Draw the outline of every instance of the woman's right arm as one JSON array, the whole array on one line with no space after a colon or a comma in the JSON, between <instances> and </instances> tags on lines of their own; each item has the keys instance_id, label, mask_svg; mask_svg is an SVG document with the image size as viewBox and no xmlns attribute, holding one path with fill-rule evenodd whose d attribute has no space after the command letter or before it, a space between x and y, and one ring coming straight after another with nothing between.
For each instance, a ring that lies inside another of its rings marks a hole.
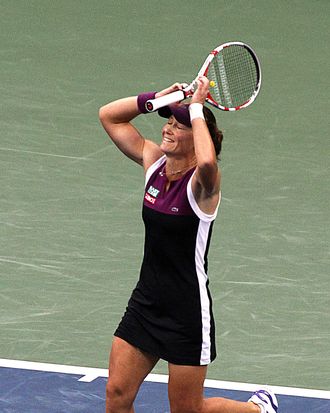
<instances>
[{"instance_id":1,"label":"woman's right arm","mask_svg":"<svg viewBox=\"0 0 330 413\"><path fill-rule=\"evenodd\" d=\"M102 124L108 135L119 149L128 157L144 167L146 169L162 155L162 153L158 145L150 140L146 140L132 124L131 121L140 114L137 102L137 96L120 99L113 102L111 102L99 109L99 117Z\"/></svg>"},{"instance_id":2,"label":"woman's right arm","mask_svg":"<svg viewBox=\"0 0 330 413\"><path fill-rule=\"evenodd\" d=\"M120 150L128 157L144 167L145 170L164 154L157 144L144 138L139 132L130 122L141 113L138 103L138 97L134 96L121 99L111 102L104 106L99 111L99 117L102 124L108 135ZM174 83L173 85L155 94L155 97L160 97L177 90L182 90L184 85L180 83ZM143 94L138 96L140 97L147 94Z\"/></svg>"}]
</instances>

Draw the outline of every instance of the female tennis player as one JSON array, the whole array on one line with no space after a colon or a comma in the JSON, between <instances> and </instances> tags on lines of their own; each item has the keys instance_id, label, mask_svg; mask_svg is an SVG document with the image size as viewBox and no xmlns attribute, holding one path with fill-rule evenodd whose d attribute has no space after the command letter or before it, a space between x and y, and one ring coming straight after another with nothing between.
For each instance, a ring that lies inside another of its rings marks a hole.
<instances>
[{"instance_id":1,"label":"female tennis player","mask_svg":"<svg viewBox=\"0 0 330 413\"><path fill-rule=\"evenodd\" d=\"M277 413L277 403L275 395L270 390L260 389L246 403L222 398L203 398L203 386L208 364L216 358L215 341L215 330L207 272L207 256L213 223L216 217L221 197L220 185L221 177L218 162L223 137L213 114L204 104L209 88L209 80L202 76L198 81L198 86L189 103L172 105L159 109L158 113L168 119L162 129L162 139L160 144L144 138L130 121L142 113L146 113L145 104L148 99L162 96L183 88L179 82L158 93L145 93L111 102L100 109L100 120L106 131L117 147L128 157L143 167L145 172L145 186L143 204L143 218L145 226L145 237L144 254L139 280L131 296L125 313L115 333L110 354L109 375L106 391L106 413L134 413L133 403L143 381L160 359L167 360L169 375L168 394L172 413Z\"/></svg>"}]
</instances>

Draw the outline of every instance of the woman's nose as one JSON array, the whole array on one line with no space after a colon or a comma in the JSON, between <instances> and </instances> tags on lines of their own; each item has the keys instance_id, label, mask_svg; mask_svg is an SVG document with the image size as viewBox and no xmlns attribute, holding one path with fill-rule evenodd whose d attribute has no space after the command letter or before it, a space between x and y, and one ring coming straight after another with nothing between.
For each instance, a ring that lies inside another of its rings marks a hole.
<instances>
[{"instance_id":1,"label":"woman's nose","mask_svg":"<svg viewBox=\"0 0 330 413\"><path fill-rule=\"evenodd\" d=\"M167 133L172 133L172 130L171 125L167 124L164 126L164 131Z\"/></svg>"}]
</instances>

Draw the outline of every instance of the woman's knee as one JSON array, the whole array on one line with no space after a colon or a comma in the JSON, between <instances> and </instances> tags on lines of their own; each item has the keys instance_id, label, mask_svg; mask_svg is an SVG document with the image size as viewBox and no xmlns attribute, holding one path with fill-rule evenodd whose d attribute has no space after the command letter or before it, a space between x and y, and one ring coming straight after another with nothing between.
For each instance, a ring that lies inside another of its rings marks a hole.
<instances>
[{"instance_id":1,"label":"woman's knee","mask_svg":"<svg viewBox=\"0 0 330 413\"><path fill-rule=\"evenodd\" d=\"M110 407L110 411L116 411L120 409L130 409L133 404L135 396L135 392L131 391L124 384L110 378L107 383L106 388L106 394L107 402Z\"/></svg>"}]
</instances>

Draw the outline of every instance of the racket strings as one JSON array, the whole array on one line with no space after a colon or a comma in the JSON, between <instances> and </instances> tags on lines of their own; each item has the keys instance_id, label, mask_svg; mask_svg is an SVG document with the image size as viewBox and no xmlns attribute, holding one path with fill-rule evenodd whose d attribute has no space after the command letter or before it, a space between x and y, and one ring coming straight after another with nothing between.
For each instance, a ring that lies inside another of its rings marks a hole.
<instances>
[{"instance_id":1,"label":"racket strings","mask_svg":"<svg viewBox=\"0 0 330 413\"><path fill-rule=\"evenodd\" d=\"M209 80L214 82L215 84L211 91L212 96L216 102L225 107L232 108L238 107L248 101L255 92L258 82L258 69L255 61L252 55L248 49L239 45L232 45L221 50L215 57L210 64L208 75Z\"/></svg>"}]
</instances>

